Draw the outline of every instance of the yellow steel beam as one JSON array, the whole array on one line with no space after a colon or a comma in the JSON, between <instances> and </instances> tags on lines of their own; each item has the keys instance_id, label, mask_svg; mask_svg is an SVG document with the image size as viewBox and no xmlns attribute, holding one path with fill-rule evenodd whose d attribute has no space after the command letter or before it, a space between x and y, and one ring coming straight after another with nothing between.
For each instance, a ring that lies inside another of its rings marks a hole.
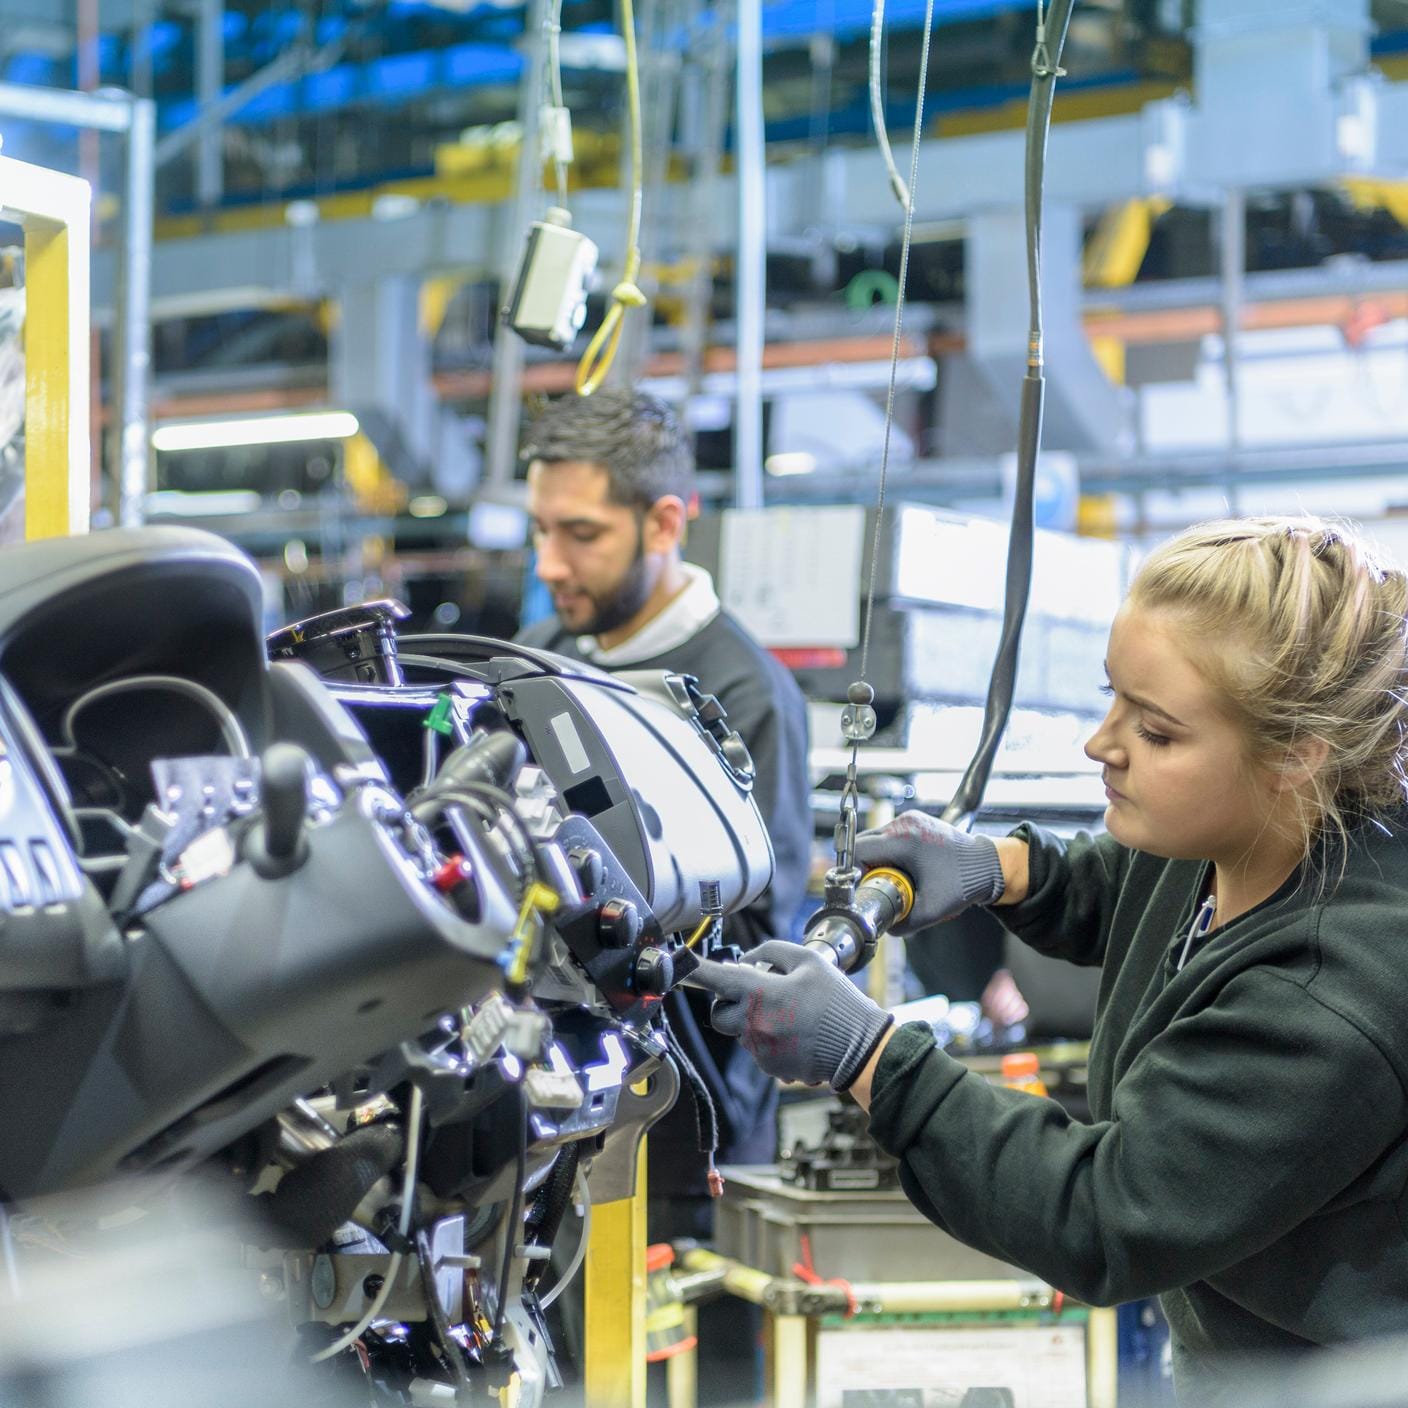
<instances>
[{"instance_id":1,"label":"yellow steel beam","mask_svg":"<svg viewBox=\"0 0 1408 1408\"><path fill-rule=\"evenodd\" d=\"M1136 113L1148 103L1172 96L1186 85L1164 80L1142 80L1131 83L1068 91L1058 94L1053 105L1052 124ZM1024 94L1001 105L942 114L929 126L930 135L953 137L1022 129L1027 119L1028 97Z\"/></svg>"},{"instance_id":2,"label":"yellow steel beam","mask_svg":"<svg viewBox=\"0 0 1408 1408\"><path fill-rule=\"evenodd\" d=\"M698 1388L698 1357L697 1350L698 1312L695 1306L687 1305L683 1307L683 1334L686 1340L696 1340L696 1345L670 1357L666 1362L668 1408L697 1408Z\"/></svg>"},{"instance_id":3,"label":"yellow steel beam","mask_svg":"<svg viewBox=\"0 0 1408 1408\"><path fill-rule=\"evenodd\" d=\"M345 480L360 511L371 515L397 512L404 506L407 496L404 486L392 475L369 437L360 431L343 443L343 467Z\"/></svg>"},{"instance_id":4,"label":"yellow steel beam","mask_svg":"<svg viewBox=\"0 0 1408 1408\"><path fill-rule=\"evenodd\" d=\"M0 156L0 196L4 217L21 225L24 231L26 307L24 339L26 387L25 446L26 537L36 538L85 532L90 522L90 236L91 188L85 180Z\"/></svg>"},{"instance_id":5,"label":"yellow steel beam","mask_svg":"<svg viewBox=\"0 0 1408 1408\"><path fill-rule=\"evenodd\" d=\"M1092 354L1112 384L1121 385L1125 383L1127 371L1127 346L1121 339L1104 337L1093 337L1088 340Z\"/></svg>"},{"instance_id":6,"label":"yellow steel beam","mask_svg":"<svg viewBox=\"0 0 1408 1408\"><path fill-rule=\"evenodd\" d=\"M1131 199L1106 211L1087 242L1083 254L1083 282L1087 288L1113 288L1126 286L1134 282L1145 258L1156 220L1172 206L1168 199L1155 197ZM1116 337L1091 336L1091 352L1112 383L1122 386L1126 378L1126 345Z\"/></svg>"},{"instance_id":7,"label":"yellow steel beam","mask_svg":"<svg viewBox=\"0 0 1408 1408\"><path fill-rule=\"evenodd\" d=\"M1136 198L1110 208L1101 218L1087 244L1083 256L1083 279L1086 287L1101 288L1125 287L1135 281L1145 257L1156 220L1171 207L1171 202L1163 198Z\"/></svg>"},{"instance_id":8,"label":"yellow steel beam","mask_svg":"<svg viewBox=\"0 0 1408 1408\"><path fill-rule=\"evenodd\" d=\"M771 1408L805 1408L808 1397L809 1323L804 1315L772 1315L771 1320Z\"/></svg>"},{"instance_id":9,"label":"yellow steel beam","mask_svg":"<svg viewBox=\"0 0 1408 1408\"><path fill-rule=\"evenodd\" d=\"M419 326L423 337L433 340L440 331L451 303L464 282L461 276L446 276L426 279L421 286L419 296Z\"/></svg>"},{"instance_id":10,"label":"yellow steel beam","mask_svg":"<svg viewBox=\"0 0 1408 1408\"><path fill-rule=\"evenodd\" d=\"M1119 503L1117 496L1110 494L1096 495L1081 495L1078 501L1076 530L1079 535L1111 539L1117 538L1120 526L1118 517Z\"/></svg>"},{"instance_id":11,"label":"yellow steel beam","mask_svg":"<svg viewBox=\"0 0 1408 1408\"><path fill-rule=\"evenodd\" d=\"M1350 177L1343 180L1342 185L1354 205L1361 210L1385 209L1402 225L1408 228L1408 182L1360 177Z\"/></svg>"},{"instance_id":12,"label":"yellow steel beam","mask_svg":"<svg viewBox=\"0 0 1408 1408\"><path fill-rule=\"evenodd\" d=\"M591 1240L586 1262L585 1303L585 1402L593 1408L646 1408L646 1141L642 1138L637 1156L635 1195L593 1208Z\"/></svg>"},{"instance_id":13,"label":"yellow steel beam","mask_svg":"<svg viewBox=\"0 0 1408 1408\"><path fill-rule=\"evenodd\" d=\"M1116 1408L1118 1391L1118 1338L1117 1311L1112 1308L1093 1308L1089 1310L1086 1333L1088 1408Z\"/></svg>"}]
</instances>

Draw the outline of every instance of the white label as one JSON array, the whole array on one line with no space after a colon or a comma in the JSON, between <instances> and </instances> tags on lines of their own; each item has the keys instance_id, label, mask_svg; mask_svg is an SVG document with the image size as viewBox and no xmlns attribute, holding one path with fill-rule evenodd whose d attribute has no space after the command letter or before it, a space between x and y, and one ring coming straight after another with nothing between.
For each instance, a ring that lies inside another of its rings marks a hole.
<instances>
[{"instance_id":1,"label":"white label","mask_svg":"<svg viewBox=\"0 0 1408 1408\"><path fill-rule=\"evenodd\" d=\"M957 1408L971 1388L1008 1389L1014 1408L1086 1408L1085 1329L1077 1324L1005 1328L865 1328L820 1331L816 1347L816 1408L845 1408L876 1391L925 1408Z\"/></svg>"},{"instance_id":2,"label":"white label","mask_svg":"<svg viewBox=\"0 0 1408 1408\"><path fill-rule=\"evenodd\" d=\"M851 648L859 643L861 585L860 576L864 538L865 510L857 506L726 511L724 518L720 557L720 592L722 603L763 645L782 647L825 646Z\"/></svg>"},{"instance_id":3,"label":"white label","mask_svg":"<svg viewBox=\"0 0 1408 1408\"><path fill-rule=\"evenodd\" d=\"M177 866L185 886L190 887L212 878L228 874L236 859L234 844L228 831L221 826L200 835L187 846L178 859Z\"/></svg>"},{"instance_id":4,"label":"white label","mask_svg":"<svg viewBox=\"0 0 1408 1408\"><path fill-rule=\"evenodd\" d=\"M571 715L565 712L551 718L550 726L564 755L567 764L573 775L586 771L590 765L590 760Z\"/></svg>"}]
</instances>

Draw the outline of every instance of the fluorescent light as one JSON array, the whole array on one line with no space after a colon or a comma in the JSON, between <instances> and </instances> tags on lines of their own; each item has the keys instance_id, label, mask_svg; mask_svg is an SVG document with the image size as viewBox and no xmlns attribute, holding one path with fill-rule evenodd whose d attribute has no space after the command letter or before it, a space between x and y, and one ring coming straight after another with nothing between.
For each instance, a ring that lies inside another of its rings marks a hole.
<instances>
[{"instance_id":1,"label":"fluorescent light","mask_svg":"<svg viewBox=\"0 0 1408 1408\"><path fill-rule=\"evenodd\" d=\"M346 438L358 433L359 424L355 416L342 410L245 417L231 419L165 423L152 432L152 448L166 452Z\"/></svg>"},{"instance_id":2,"label":"fluorescent light","mask_svg":"<svg viewBox=\"0 0 1408 1408\"><path fill-rule=\"evenodd\" d=\"M380 221L390 221L406 218L416 213L420 207L419 199L406 193L390 192L377 196L373 201L370 212L372 219Z\"/></svg>"},{"instance_id":3,"label":"fluorescent light","mask_svg":"<svg viewBox=\"0 0 1408 1408\"><path fill-rule=\"evenodd\" d=\"M250 490L233 490L194 492L162 490L147 494L144 501L145 512L148 517L161 516L195 517L210 516L247 515L261 508L261 498L258 492Z\"/></svg>"},{"instance_id":4,"label":"fluorescent light","mask_svg":"<svg viewBox=\"0 0 1408 1408\"><path fill-rule=\"evenodd\" d=\"M521 548L525 541L528 526L526 512L521 508L481 498L468 508L466 530L469 544L484 549L508 549Z\"/></svg>"},{"instance_id":5,"label":"fluorescent light","mask_svg":"<svg viewBox=\"0 0 1408 1408\"><path fill-rule=\"evenodd\" d=\"M765 471L771 476L790 476L811 474L817 469L817 461L816 456L807 451L778 452L767 457L764 464Z\"/></svg>"}]
</instances>

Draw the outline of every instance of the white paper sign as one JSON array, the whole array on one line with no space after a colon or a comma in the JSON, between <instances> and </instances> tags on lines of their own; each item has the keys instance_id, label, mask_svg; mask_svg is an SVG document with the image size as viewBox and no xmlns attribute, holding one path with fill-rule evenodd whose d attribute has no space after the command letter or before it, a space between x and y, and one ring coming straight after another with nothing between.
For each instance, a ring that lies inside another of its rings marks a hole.
<instances>
[{"instance_id":1,"label":"white paper sign","mask_svg":"<svg viewBox=\"0 0 1408 1408\"><path fill-rule=\"evenodd\" d=\"M723 604L763 645L785 647L824 646L851 648L859 644L860 608L863 586L860 580L866 512L859 506L824 507L726 511L721 542L719 592Z\"/></svg>"},{"instance_id":2,"label":"white paper sign","mask_svg":"<svg viewBox=\"0 0 1408 1408\"><path fill-rule=\"evenodd\" d=\"M1054 1325L1013 1328L888 1328L821 1331L816 1342L816 1408L846 1408L878 1393L907 1408L957 1408L971 1388L1006 1389L1013 1408L1086 1408L1085 1334L1082 1325Z\"/></svg>"}]
</instances>

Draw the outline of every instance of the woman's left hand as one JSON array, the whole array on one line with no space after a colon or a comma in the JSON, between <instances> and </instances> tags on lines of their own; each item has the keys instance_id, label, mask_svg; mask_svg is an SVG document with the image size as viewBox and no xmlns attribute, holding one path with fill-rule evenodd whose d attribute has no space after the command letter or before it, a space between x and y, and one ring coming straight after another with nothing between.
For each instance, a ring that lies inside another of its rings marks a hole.
<instances>
[{"instance_id":1,"label":"woman's left hand","mask_svg":"<svg viewBox=\"0 0 1408 1408\"><path fill-rule=\"evenodd\" d=\"M769 940L734 965L705 960L687 981L716 993L710 1019L718 1032L737 1037L765 1071L781 1080L845 1090L855 1080L894 1019L856 987L838 968L814 951L786 941Z\"/></svg>"}]
</instances>

